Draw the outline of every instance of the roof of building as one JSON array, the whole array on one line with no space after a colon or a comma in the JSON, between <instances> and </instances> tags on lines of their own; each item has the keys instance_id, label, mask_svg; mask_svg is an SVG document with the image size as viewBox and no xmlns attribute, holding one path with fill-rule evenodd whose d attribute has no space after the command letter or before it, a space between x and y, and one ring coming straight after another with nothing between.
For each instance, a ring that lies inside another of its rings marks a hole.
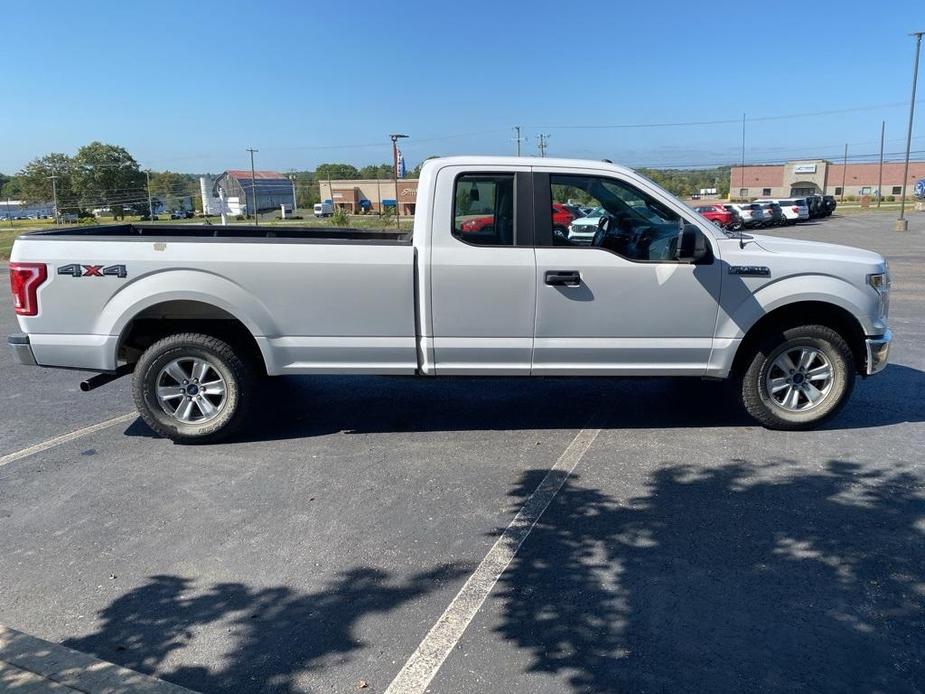
<instances>
[{"instance_id":1,"label":"roof of building","mask_svg":"<svg viewBox=\"0 0 925 694\"><path fill-rule=\"evenodd\" d=\"M262 171L238 170L227 170L226 173L230 176L239 180L244 179L250 180L251 178L264 180L277 179L284 180L288 183L289 179L281 173L267 170Z\"/></svg>"}]
</instances>

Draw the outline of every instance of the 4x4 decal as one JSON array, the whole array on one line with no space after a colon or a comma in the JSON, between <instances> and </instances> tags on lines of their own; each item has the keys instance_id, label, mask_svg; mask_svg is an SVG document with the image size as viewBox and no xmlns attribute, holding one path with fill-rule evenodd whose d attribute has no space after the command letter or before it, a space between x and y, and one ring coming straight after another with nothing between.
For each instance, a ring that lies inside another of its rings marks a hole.
<instances>
[{"instance_id":1,"label":"4x4 decal","mask_svg":"<svg viewBox=\"0 0 925 694\"><path fill-rule=\"evenodd\" d=\"M101 265L77 264L75 263L62 266L57 269L57 274L62 275L69 275L73 277L93 277L114 276L120 278L127 278L127 273L126 266L121 264L105 266Z\"/></svg>"}]
</instances>

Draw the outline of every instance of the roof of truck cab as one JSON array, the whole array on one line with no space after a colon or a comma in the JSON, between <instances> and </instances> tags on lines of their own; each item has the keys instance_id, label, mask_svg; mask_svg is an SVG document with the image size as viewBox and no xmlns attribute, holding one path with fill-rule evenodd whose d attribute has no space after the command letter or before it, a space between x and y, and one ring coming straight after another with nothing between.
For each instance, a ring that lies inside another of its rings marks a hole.
<instances>
[{"instance_id":1,"label":"roof of truck cab","mask_svg":"<svg viewBox=\"0 0 925 694\"><path fill-rule=\"evenodd\" d=\"M603 169L623 173L634 172L631 168L596 159L575 159L540 157L488 156L452 156L432 159L425 162L427 164L432 162L439 165L484 166L522 166L545 167Z\"/></svg>"}]
</instances>

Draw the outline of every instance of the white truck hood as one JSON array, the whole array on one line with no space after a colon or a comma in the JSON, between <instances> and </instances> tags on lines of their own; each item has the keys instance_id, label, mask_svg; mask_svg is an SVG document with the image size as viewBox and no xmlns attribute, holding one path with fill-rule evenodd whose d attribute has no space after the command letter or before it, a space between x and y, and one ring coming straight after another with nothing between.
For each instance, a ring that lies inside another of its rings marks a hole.
<instances>
[{"instance_id":1,"label":"white truck hood","mask_svg":"<svg viewBox=\"0 0 925 694\"><path fill-rule=\"evenodd\" d=\"M870 251L853 247L813 241L768 236L764 235L750 235L753 242L769 253L788 255L792 257L809 258L814 258L819 260L857 262L868 264L881 264L885 261L880 254Z\"/></svg>"}]
</instances>

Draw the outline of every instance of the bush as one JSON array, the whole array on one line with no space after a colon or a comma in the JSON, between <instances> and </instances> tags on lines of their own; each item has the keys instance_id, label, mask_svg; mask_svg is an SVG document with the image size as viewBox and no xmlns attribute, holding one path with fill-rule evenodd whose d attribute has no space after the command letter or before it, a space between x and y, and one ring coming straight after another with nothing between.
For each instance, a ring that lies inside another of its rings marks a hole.
<instances>
[{"instance_id":1,"label":"bush","mask_svg":"<svg viewBox=\"0 0 925 694\"><path fill-rule=\"evenodd\" d=\"M882 197L882 201L889 202L895 202L896 198L894 195L890 195Z\"/></svg>"},{"instance_id":2,"label":"bush","mask_svg":"<svg viewBox=\"0 0 925 694\"><path fill-rule=\"evenodd\" d=\"M78 224L87 226L96 224L97 222L96 217L92 216L83 216L78 219Z\"/></svg>"},{"instance_id":3,"label":"bush","mask_svg":"<svg viewBox=\"0 0 925 694\"><path fill-rule=\"evenodd\" d=\"M235 218L238 221L242 221L246 218L244 217L246 216L238 214L240 215L236 215Z\"/></svg>"},{"instance_id":4,"label":"bush","mask_svg":"<svg viewBox=\"0 0 925 694\"><path fill-rule=\"evenodd\" d=\"M394 215L394 207L381 207L380 217L383 224L386 225L391 222Z\"/></svg>"},{"instance_id":5,"label":"bush","mask_svg":"<svg viewBox=\"0 0 925 694\"><path fill-rule=\"evenodd\" d=\"M336 227L346 227L349 222L348 212L343 208L336 208L330 218L332 225Z\"/></svg>"}]
</instances>

